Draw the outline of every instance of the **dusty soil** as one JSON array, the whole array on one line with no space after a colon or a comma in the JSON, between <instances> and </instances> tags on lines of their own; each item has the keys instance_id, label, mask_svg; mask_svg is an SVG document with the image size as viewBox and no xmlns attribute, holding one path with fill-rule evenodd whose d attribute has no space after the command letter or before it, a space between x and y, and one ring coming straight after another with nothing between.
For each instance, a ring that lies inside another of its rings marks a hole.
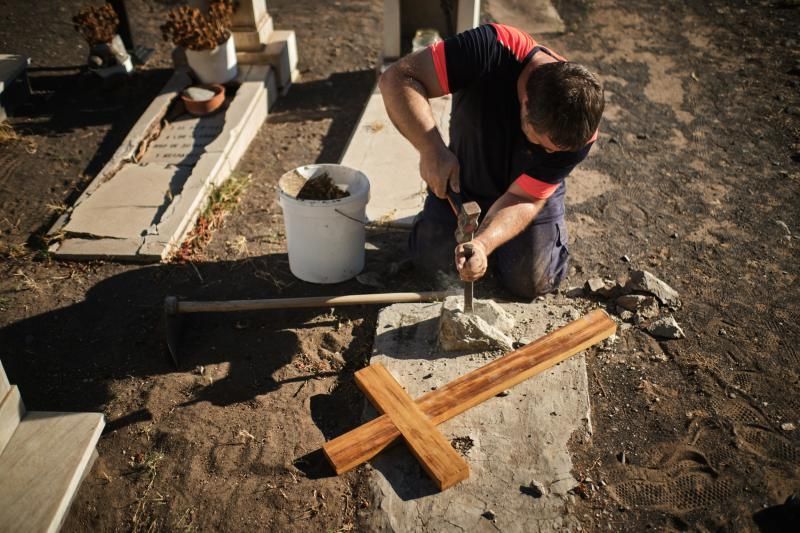
<instances>
[{"instance_id":1,"label":"dusty soil","mask_svg":"<svg viewBox=\"0 0 800 533\"><path fill-rule=\"evenodd\" d=\"M326 172L322 174L307 180L297 195L297 198L303 200L332 200L344 198L350 196L350 193L339 188L335 184L332 179Z\"/></svg>"},{"instance_id":2,"label":"dusty soil","mask_svg":"<svg viewBox=\"0 0 800 533\"><path fill-rule=\"evenodd\" d=\"M275 182L284 172L305 163L337 161L371 91L380 48L382 3L374 0L328 3L269 1L276 27L297 30L302 79L278 102L238 170L254 176L239 205L190 262L151 266L56 262L46 254L38 237L100 168L168 76L169 51L156 30L170 1L129 2L139 42L158 48L150 64L127 83L105 87L72 66L83 63L87 48L66 22L80 2L20 4L6 0L0 6L11 22L0 27L0 49L32 56L34 97L11 122L24 141L0 146L0 244L3 249L0 282L0 359L31 410L95 410L105 412L109 426L99 444L100 458L80 488L64 530L347 530L357 528L359 513L369 513L358 471L334 478L316 453L322 442L358 424L363 400L352 383L352 373L369 359L377 309L356 308L193 316L186 319L178 369L165 351L160 305L167 293L203 300L383 291L354 281L329 287L299 283L289 272ZM695 529L756 530L753 514L800 490L800 430L781 429L800 425L798 246L800 231L800 78L797 74L800 10L790 2L561 2L557 3L571 31L542 41L601 74L609 106L594 155L573 176L568 215L573 263L565 289L597 276L614 278L632 269L648 269L680 291L684 306L674 314L688 338L660 342L630 327L615 346L588 354L594 433L591 443L574 444L575 474L582 482L566 512L578 514L587 530ZM403 263L404 232L372 230L367 260L370 281L397 290L427 290L436 286ZM476 285L477 297L504 297L489 280Z\"/></svg>"}]
</instances>

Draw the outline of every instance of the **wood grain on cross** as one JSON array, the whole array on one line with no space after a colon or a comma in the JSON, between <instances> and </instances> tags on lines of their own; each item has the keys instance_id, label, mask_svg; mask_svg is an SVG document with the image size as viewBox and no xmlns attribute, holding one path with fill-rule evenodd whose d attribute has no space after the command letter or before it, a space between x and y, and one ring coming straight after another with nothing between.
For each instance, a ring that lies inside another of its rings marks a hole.
<instances>
[{"instance_id":1,"label":"wood grain on cross","mask_svg":"<svg viewBox=\"0 0 800 533\"><path fill-rule=\"evenodd\" d=\"M569 357L616 333L616 324L603 310L596 310L564 326L439 388L412 401L383 366L372 365L356 373L357 384L383 414L355 429L325 444L322 449L337 474L342 474L369 460L402 435L417 458L442 490L468 476L468 470L462 470L451 454L440 447L444 438L434 427L439 424L547 369ZM428 441L440 444L427 446Z\"/></svg>"}]
</instances>

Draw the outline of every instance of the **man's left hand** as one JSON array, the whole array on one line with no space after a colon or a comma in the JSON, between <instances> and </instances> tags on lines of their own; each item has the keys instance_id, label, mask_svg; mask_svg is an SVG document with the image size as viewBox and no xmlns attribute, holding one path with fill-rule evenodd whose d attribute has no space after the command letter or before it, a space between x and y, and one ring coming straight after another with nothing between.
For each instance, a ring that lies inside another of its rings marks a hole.
<instances>
[{"instance_id":1,"label":"man's left hand","mask_svg":"<svg viewBox=\"0 0 800 533\"><path fill-rule=\"evenodd\" d=\"M471 241L468 243L463 243L458 245L455 249L455 257L456 267L462 281L475 281L484 276L488 267L488 258L484 245L478 241ZM467 255L464 244L471 244L473 249L472 256L467 259Z\"/></svg>"}]
</instances>

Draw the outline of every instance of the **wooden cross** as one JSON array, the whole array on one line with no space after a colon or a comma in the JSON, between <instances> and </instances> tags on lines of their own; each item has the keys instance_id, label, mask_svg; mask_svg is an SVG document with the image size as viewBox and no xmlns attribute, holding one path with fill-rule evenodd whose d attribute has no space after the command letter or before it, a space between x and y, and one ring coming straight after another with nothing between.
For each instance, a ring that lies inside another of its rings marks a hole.
<instances>
[{"instance_id":1,"label":"wooden cross","mask_svg":"<svg viewBox=\"0 0 800 533\"><path fill-rule=\"evenodd\" d=\"M469 477L469 471L466 463L451 446L435 426L504 391L616 333L616 324L603 310L596 310L564 326L439 388L413 401L382 364L373 364L355 373L356 383L382 415L325 444L322 449L337 474L342 474L371 459L401 435L412 452L440 489L444 490Z\"/></svg>"}]
</instances>

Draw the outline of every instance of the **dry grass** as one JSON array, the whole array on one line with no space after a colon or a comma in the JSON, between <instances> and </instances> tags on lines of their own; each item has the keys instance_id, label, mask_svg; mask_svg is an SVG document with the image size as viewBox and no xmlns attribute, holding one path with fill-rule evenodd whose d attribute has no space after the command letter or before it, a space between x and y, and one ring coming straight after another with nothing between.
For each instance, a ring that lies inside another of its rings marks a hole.
<instances>
[{"instance_id":1,"label":"dry grass","mask_svg":"<svg viewBox=\"0 0 800 533\"><path fill-rule=\"evenodd\" d=\"M225 216L240 202L241 195L249 184L252 178L251 174L238 174L234 173L218 187L214 188L209 196L206 206L198 218L194 228L178 250L174 259L180 262L192 261L201 254L211 240L214 232L223 225Z\"/></svg>"},{"instance_id":2,"label":"dry grass","mask_svg":"<svg viewBox=\"0 0 800 533\"><path fill-rule=\"evenodd\" d=\"M20 269L19 269L12 275L19 278L21 282L17 289L19 291L29 290L37 294L41 294L42 290L38 283L30 276Z\"/></svg>"},{"instance_id":3,"label":"dry grass","mask_svg":"<svg viewBox=\"0 0 800 533\"><path fill-rule=\"evenodd\" d=\"M37 145L33 140L25 138L16 132L12 126L7 122L0 122L0 146L8 144L23 144L26 151L30 154L35 154L37 150Z\"/></svg>"},{"instance_id":4,"label":"dry grass","mask_svg":"<svg viewBox=\"0 0 800 533\"><path fill-rule=\"evenodd\" d=\"M149 476L148 484L143 493L136 503L136 508L131 520L134 531L143 531L152 529L156 521L151 521L147 529L143 529L145 525L142 519L148 503L164 503L164 497L156 491L156 496L150 498L150 493L152 489L156 478L158 474L158 466L165 457L165 454L161 450L148 451L148 453L140 457L134 457L129 465L137 471L142 472Z\"/></svg>"}]
</instances>

